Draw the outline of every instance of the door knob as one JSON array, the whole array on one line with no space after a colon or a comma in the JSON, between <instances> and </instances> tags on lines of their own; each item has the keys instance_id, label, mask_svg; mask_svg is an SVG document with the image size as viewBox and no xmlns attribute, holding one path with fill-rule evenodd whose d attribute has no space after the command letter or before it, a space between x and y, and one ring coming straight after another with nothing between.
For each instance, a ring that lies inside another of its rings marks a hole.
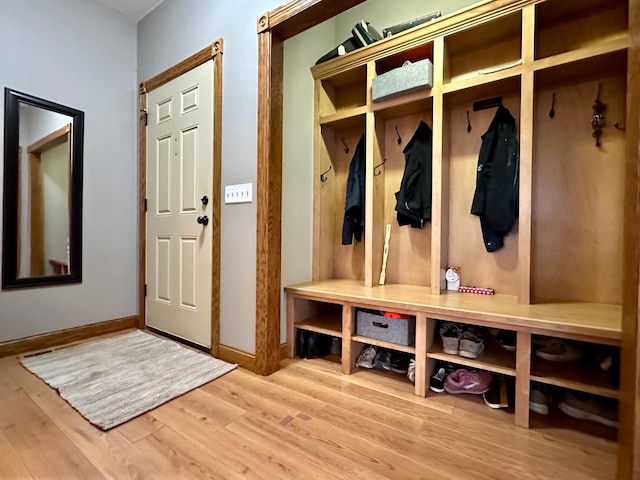
<instances>
[{"instance_id":1,"label":"door knob","mask_svg":"<svg viewBox=\"0 0 640 480\"><path fill-rule=\"evenodd\" d=\"M197 222L198 224L202 224L203 226L207 226L209 222L209 220L207 216L205 215L206 216L199 217L197 218Z\"/></svg>"}]
</instances>

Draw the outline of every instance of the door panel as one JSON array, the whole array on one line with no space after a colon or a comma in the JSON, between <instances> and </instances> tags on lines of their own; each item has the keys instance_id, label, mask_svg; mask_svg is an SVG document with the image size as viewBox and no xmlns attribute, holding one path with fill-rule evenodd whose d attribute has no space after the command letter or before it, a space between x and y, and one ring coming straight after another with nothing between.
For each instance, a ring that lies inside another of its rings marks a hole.
<instances>
[{"instance_id":1,"label":"door panel","mask_svg":"<svg viewBox=\"0 0 640 480\"><path fill-rule=\"evenodd\" d=\"M212 220L212 205L204 205L200 199L205 195L211 198L213 191L213 62L209 61L149 93L148 98L149 112L147 136L149 154L147 160L148 197L147 220L147 325L204 346L211 347L212 245L213 222L206 226L198 223L198 218L206 215Z\"/></svg>"}]
</instances>

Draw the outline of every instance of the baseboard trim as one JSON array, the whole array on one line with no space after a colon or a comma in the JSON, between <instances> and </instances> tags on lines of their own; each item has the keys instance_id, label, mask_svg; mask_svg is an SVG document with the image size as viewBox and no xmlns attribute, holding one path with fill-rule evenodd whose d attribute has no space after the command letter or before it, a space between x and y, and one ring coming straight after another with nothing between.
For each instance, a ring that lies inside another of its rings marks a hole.
<instances>
[{"instance_id":1,"label":"baseboard trim","mask_svg":"<svg viewBox=\"0 0 640 480\"><path fill-rule=\"evenodd\" d=\"M249 353L232 347L220 344L219 346L217 359L218 358L230 363L235 363L242 367L255 373L255 355Z\"/></svg>"},{"instance_id":2,"label":"baseboard trim","mask_svg":"<svg viewBox=\"0 0 640 480\"><path fill-rule=\"evenodd\" d=\"M288 358L288 344L286 343L282 343L280 346L280 360L282 360Z\"/></svg>"},{"instance_id":3,"label":"baseboard trim","mask_svg":"<svg viewBox=\"0 0 640 480\"><path fill-rule=\"evenodd\" d=\"M52 332L0 343L0 357L4 357L44 349L69 343L101 335L137 327L138 316L131 316L73 328Z\"/></svg>"}]
</instances>

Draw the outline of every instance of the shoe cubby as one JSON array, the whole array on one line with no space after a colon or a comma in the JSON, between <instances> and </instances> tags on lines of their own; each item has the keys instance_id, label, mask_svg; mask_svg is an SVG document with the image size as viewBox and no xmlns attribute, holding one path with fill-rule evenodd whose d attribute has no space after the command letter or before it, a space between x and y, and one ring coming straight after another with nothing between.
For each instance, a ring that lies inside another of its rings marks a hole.
<instances>
[{"instance_id":1,"label":"shoe cubby","mask_svg":"<svg viewBox=\"0 0 640 480\"><path fill-rule=\"evenodd\" d=\"M545 337L534 337L532 341L531 372L531 380L540 383L614 399L619 398L618 385L619 381L620 357L619 347L598 345L593 343L572 341L564 339ZM550 348L544 349L549 344Z\"/></svg>"},{"instance_id":2,"label":"shoe cubby","mask_svg":"<svg viewBox=\"0 0 640 480\"><path fill-rule=\"evenodd\" d=\"M503 72L519 64L522 58L522 16L520 11L513 13L485 23L473 28L469 28L445 37L444 72L444 83L458 83L478 77L488 77L498 72Z\"/></svg>"},{"instance_id":3,"label":"shoe cubby","mask_svg":"<svg viewBox=\"0 0 640 480\"><path fill-rule=\"evenodd\" d=\"M540 59L569 52L579 52L584 49L606 47L608 43L624 40L627 33L628 23L628 2L623 0L587 0L579 1L551 0L535 6L535 58Z\"/></svg>"},{"instance_id":4,"label":"shoe cubby","mask_svg":"<svg viewBox=\"0 0 640 480\"><path fill-rule=\"evenodd\" d=\"M484 348L482 352L475 358L470 358L457 354L445 353L443 342L439 332L443 325L450 322L438 322L432 346L427 352L427 358L446 363L454 364L475 369L485 370L493 373L500 374L512 377L516 376L516 356L515 351L509 351L503 348L487 329L482 330L475 326L472 331L480 332ZM469 330L469 326L464 324L459 324L462 332Z\"/></svg>"}]
</instances>

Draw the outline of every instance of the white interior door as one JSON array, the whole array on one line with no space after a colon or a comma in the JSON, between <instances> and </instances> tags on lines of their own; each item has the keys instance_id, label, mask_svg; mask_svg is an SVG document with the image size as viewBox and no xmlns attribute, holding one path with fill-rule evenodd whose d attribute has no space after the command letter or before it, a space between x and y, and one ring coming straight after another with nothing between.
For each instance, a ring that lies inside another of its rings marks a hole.
<instances>
[{"instance_id":1,"label":"white interior door","mask_svg":"<svg viewBox=\"0 0 640 480\"><path fill-rule=\"evenodd\" d=\"M146 276L147 282L146 325L204 346L211 347L212 245L211 197L213 188L213 61L209 61L148 93L147 168L147 255ZM202 223L206 216L209 224ZM201 200L206 196L210 202Z\"/></svg>"}]
</instances>

